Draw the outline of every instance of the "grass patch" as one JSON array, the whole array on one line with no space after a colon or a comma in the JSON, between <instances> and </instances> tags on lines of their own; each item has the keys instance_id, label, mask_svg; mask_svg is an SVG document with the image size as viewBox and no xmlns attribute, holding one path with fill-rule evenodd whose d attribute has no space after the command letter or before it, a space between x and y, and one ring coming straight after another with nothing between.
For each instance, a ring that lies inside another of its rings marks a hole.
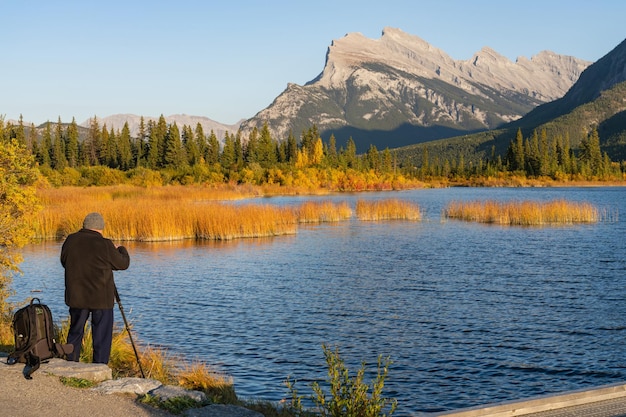
<instances>
[{"instance_id":1,"label":"grass patch","mask_svg":"<svg viewBox=\"0 0 626 417\"><path fill-rule=\"evenodd\" d=\"M204 363L197 362L190 365L184 366L176 375L178 385L184 388L204 392L211 401L215 403L226 404L236 404L238 400L235 392L232 378L225 375L214 372Z\"/></svg>"},{"instance_id":2,"label":"grass patch","mask_svg":"<svg viewBox=\"0 0 626 417\"><path fill-rule=\"evenodd\" d=\"M561 224L590 223L598 222L600 217L596 207L588 203L569 202L565 200L555 200L547 202L522 201L516 202L501 202L490 200L486 201L451 202L444 211L444 216L448 218L474 222L507 225L534 226Z\"/></svg>"},{"instance_id":3,"label":"grass patch","mask_svg":"<svg viewBox=\"0 0 626 417\"><path fill-rule=\"evenodd\" d=\"M59 379L62 384L68 386L76 388L91 388L97 385L97 383L86 379L71 377L60 377Z\"/></svg>"},{"instance_id":4,"label":"grass patch","mask_svg":"<svg viewBox=\"0 0 626 417\"><path fill-rule=\"evenodd\" d=\"M296 208L296 216L299 223L311 223L334 222L350 219L352 215L352 210L346 202L336 204L329 201L320 202L306 201Z\"/></svg>"},{"instance_id":5,"label":"grass patch","mask_svg":"<svg viewBox=\"0 0 626 417\"><path fill-rule=\"evenodd\" d=\"M371 221L386 220L408 220L417 221L421 220L421 213L419 205L398 199L386 199L388 200L370 201L358 200L356 204L356 214L359 220Z\"/></svg>"},{"instance_id":6,"label":"grass patch","mask_svg":"<svg viewBox=\"0 0 626 417\"><path fill-rule=\"evenodd\" d=\"M182 414L185 410L193 408L200 408L208 404L207 403L194 400L188 397L177 397L168 399L163 401L154 396L148 394L140 397L140 402L147 405L164 410L176 415Z\"/></svg>"}]
</instances>

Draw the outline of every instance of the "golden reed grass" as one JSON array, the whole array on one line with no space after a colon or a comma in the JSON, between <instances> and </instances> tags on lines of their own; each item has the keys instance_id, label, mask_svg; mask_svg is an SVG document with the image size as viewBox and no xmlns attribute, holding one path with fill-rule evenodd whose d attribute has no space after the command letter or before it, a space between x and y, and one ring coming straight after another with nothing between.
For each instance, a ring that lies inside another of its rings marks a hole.
<instances>
[{"instance_id":1,"label":"golden reed grass","mask_svg":"<svg viewBox=\"0 0 626 417\"><path fill-rule=\"evenodd\" d=\"M85 215L94 211L100 212L105 219L105 235L112 239L122 241L168 241L188 239L229 240L239 238L276 236L296 233L297 223L340 221L351 218L352 212L347 203L315 202L305 202L296 207L282 207L260 204L239 204L215 201L224 197L223 190L214 191L203 187L161 187L147 188L127 186L85 188L69 187L54 189L42 189L37 192L44 207L34 225L35 237L39 239L61 239L80 229Z\"/></svg>"},{"instance_id":2,"label":"golden reed grass","mask_svg":"<svg viewBox=\"0 0 626 417\"><path fill-rule=\"evenodd\" d=\"M585 223L594 223L600 220L597 208L588 203L569 202L561 199L547 202L522 201L518 202L501 202L490 200L485 201L453 202L448 205L444 212L445 217L459 220L508 225L534 226L539 225Z\"/></svg>"},{"instance_id":3,"label":"golden reed grass","mask_svg":"<svg viewBox=\"0 0 626 417\"><path fill-rule=\"evenodd\" d=\"M398 199L389 199L378 201L370 201L358 200L356 204L356 214L359 220L373 221L380 220L421 220L421 213L419 205Z\"/></svg>"},{"instance_id":4,"label":"golden reed grass","mask_svg":"<svg viewBox=\"0 0 626 417\"><path fill-rule=\"evenodd\" d=\"M298 222L303 223L337 222L342 220L346 220L352 218L352 210L346 202L336 204L329 201L317 202L309 201L303 203L296 208Z\"/></svg>"}]
</instances>

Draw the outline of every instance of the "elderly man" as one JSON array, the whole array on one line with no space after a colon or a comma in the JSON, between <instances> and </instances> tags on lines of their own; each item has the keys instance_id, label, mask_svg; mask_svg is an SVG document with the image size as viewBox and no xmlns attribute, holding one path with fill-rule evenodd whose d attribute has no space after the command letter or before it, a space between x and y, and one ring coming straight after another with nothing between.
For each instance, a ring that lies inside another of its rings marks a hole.
<instances>
[{"instance_id":1,"label":"elderly man","mask_svg":"<svg viewBox=\"0 0 626 417\"><path fill-rule=\"evenodd\" d=\"M100 213L90 213L85 217L82 229L68 236L62 247L60 259L65 271L65 301L69 308L71 322L67 342L74 346L73 354L67 356L69 360L79 361L86 320L91 316L91 322L93 345L93 363L108 363L111 350L115 295L114 270L124 270L129 267L130 259L128 252L123 246L117 246L110 240L103 237L104 220Z\"/></svg>"}]
</instances>

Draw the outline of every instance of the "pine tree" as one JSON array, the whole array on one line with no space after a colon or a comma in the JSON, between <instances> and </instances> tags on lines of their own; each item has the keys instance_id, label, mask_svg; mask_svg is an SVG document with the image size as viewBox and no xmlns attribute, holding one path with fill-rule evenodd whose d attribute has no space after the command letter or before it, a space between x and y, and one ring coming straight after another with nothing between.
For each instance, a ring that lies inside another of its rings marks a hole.
<instances>
[{"instance_id":1,"label":"pine tree","mask_svg":"<svg viewBox=\"0 0 626 417\"><path fill-rule=\"evenodd\" d=\"M348 142L347 140L346 148L343 154L346 165L349 168L358 169L358 163L356 153L356 145L352 137L349 137Z\"/></svg>"},{"instance_id":2,"label":"pine tree","mask_svg":"<svg viewBox=\"0 0 626 417\"><path fill-rule=\"evenodd\" d=\"M296 159L298 148L297 140L294 135L292 131L290 131L287 141L287 147L286 154L287 162L294 163Z\"/></svg>"},{"instance_id":3,"label":"pine tree","mask_svg":"<svg viewBox=\"0 0 626 417\"><path fill-rule=\"evenodd\" d=\"M212 129L208 138L206 154L206 161L210 166L219 162L220 145L216 135Z\"/></svg>"},{"instance_id":4,"label":"pine tree","mask_svg":"<svg viewBox=\"0 0 626 417\"><path fill-rule=\"evenodd\" d=\"M221 166L225 169L231 169L235 164L235 144L234 140L228 132L225 133L223 150L220 157L220 162Z\"/></svg>"},{"instance_id":5,"label":"pine tree","mask_svg":"<svg viewBox=\"0 0 626 417\"><path fill-rule=\"evenodd\" d=\"M83 164L89 166L94 166L99 164L101 148L101 133L98 120L94 115L94 118L90 120L90 127L88 133L83 145Z\"/></svg>"},{"instance_id":6,"label":"pine tree","mask_svg":"<svg viewBox=\"0 0 626 417\"><path fill-rule=\"evenodd\" d=\"M120 133L117 138L117 158L120 170L128 170L132 167L133 163L132 144L132 140L129 127L128 122L125 122L121 132Z\"/></svg>"},{"instance_id":7,"label":"pine tree","mask_svg":"<svg viewBox=\"0 0 626 417\"><path fill-rule=\"evenodd\" d=\"M336 145L336 139L334 135L335 134L331 134L329 138L328 145L326 149L326 157L328 167L336 168L338 164L338 157Z\"/></svg>"},{"instance_id":8,"label":"pine tree","mask_svg":"<svg viewBox=\"0 0 626 417\"><path fill-rule=\"evenodd\" d=\"M79 140L78 127L74 117L71 123L67 126L65 134L65 154L68 166L74 168L78 167L79 163Z\"/></svg>"},{"instance_id":9,"label":"pine tree","mask_svg":"<svg viewBox=\"0 0 626 417\"><path fill-rule=\"evenodd\" d=\"M48 120L44 129L41 147L39 149L40 153L37 158L39 163L43 166L50 167L51 165L52 140L51 124Z\"/></svg>"},{"instance_id":10,"label":"pine tree","mask_svg":"<svg viewBox=\"0 0 626 417\"><path fill-rule=\"evenodd\" d=\"M196 142L194 137L194 133L191 127L187 125L183 126L182 136L183 148L184 146L187 157L187 163L191 166L201 163L201 158L199 150Z\"/></svg>"},{"instance_id":11,"label":"pine tree","mask_svg":"<svg viewBox=\"0 0 626 417\"><path fill-rule=\"evenodd\" d=\"M28 146L26 138L25 130L23 122L23 118L21 114L20 115L18 123L18 126L15 133L15 138L20 145L26 147L26 149L30 151L31 150Z\"/></svg>"},{"instance_id":12,"label":"pine tree","mask_svg":"<svg viewBox=\"0 0 626 417\"><path fill-rule=\"evenodd\" d=\"M206 162L208 144L207 139L204 133L202 125L198 122L195 129L195 136L196 146L201 157L204 162Z\"/></svg>"},{"instance_id":13,"label":"pine tree","mask_svg":"<svg viewBox=\"0 0 626 417\"><path fill-rule=\"evenodd\" d=\"M274 142L271 136L267 122L265 122L262 127L260 134L258 145L257 157L257 161L261 164L262 167L267 168L271 167L275 165L277 161L276 152L276 147Z\"/></svg>"},{"instance_id":14,"label":"pine tree","mask_svg":"<svg viewBox=\"0 0 626 417\"><path fill-rule=\"evenodd\" d=\"M54 137L52 146L51 165L53 168L60 171L67 167L67 160L65 154L65 145L62 126L61 118L59 116L55 129Z\"/></svg>"},{"instance_id":15,"label":"pine tree","mask_svg":"<svg viewBox=\"0 0 626 417\"><path fill-rule=\"evenodd\" d=\"M186 156L182 144L179 130L175 122L169 126L169 128L164 141L165 154L164 167L175 169L180 169L186 166Z\"/></svg>"},{"instance_id":16,"label":"pine tree","mask_svg":"<svg viewBox=\"0 0 626 417\"><path fill-rule=\"evenodd\" d=\"M31 124L27 141L30 149L31 155L35 156L35 161L39 163L40 162L38 158L40 154L40 146L38 138L37 130L32 122Z\"/></svg>"},{"instance_id":17,"label":"pine tree","mask_svg":"<svg viewBox=\"0 0 626 417\"><path fill-rule=\"evenodd\" d=\"M245 147L244 154L245 161L249 164L254 162L258 162L258 130L255 126L249 134L247 143Z\"/></svg>"}]
</instances>

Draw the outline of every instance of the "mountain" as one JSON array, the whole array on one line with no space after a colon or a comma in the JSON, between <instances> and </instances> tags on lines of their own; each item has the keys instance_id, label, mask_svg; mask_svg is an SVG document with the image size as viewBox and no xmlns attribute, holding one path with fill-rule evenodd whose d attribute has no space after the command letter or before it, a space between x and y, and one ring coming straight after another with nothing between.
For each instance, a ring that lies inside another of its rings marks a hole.
<instances>
[{"instance_id":1,"label":"mountain","mask_svg":"<svg viewBox=\"0 0 626 417\"><path fill-rule=\"evenodd\" d=\"M525 138L529 137L533 132L545 129L549 136L554 135L568 136L573 149L577 148L583 136L595 128L599 133L601 148L614 161L626 161L626 39L615 48L583 71L579 78L563 97L539 106L520 119L509 123L496 130L434 141L429 143L404 147L397 150L400 159L419 165L423 148L427 146L430 155L437 155L442 159L456 160L461 154L466 161L476 161L490 157L492 149L502 156L520 128Z\"/></svg>"},{"instance_id":2,"label":"mountain","mask_svg":"<svg viewBox=\"0 0 626 417\"><path fill-rule=\"evenodd\" d=\"M227 131L232 134L237 133L240 122L233 125L227 125L217 122L206 117L198 116L193 116L182 114L177 114L164 117L168 124L176 123L180 129L184 124L195 129L196 125L200 123L206 136L213 130L220 142ZM121 130L127 121L132 136L136 137L139 131L141 116L129 114L118 114L102 118L97 120L101 128L105 123L108 129ZM144 116L144 122L147 126L148 120L158 121L159 117L152 117ZM92 120L89 119L79 125L88 128Z\"/></svg>"},{"instance_id":3,"label":"mountain","mask_svg":"<svg viewBox=\"0 0 626 417\"><path fill-rule=\"evenodd\" d=\"M325 140L333 133L339 146L350 137L354 138L358 152L364 152L372 143L380 149L391 148L479 131L488 130L518 119L540 104L552 101L564 95L590 63L580 59L544 51L529 59L520 56L514 63L488 47L483 48L468 60L454 60L443 51L414 36L393 28L385 28L380 39L369 39L358 33L351 33L333 42L328 49L324 69L320 75L303 86L291 83L269 106L241 124L244 137L254 127L260 128L266 122L274 138L285 139L291 131L296 137L315 123Z\"/></svg>"}]
</instances>

